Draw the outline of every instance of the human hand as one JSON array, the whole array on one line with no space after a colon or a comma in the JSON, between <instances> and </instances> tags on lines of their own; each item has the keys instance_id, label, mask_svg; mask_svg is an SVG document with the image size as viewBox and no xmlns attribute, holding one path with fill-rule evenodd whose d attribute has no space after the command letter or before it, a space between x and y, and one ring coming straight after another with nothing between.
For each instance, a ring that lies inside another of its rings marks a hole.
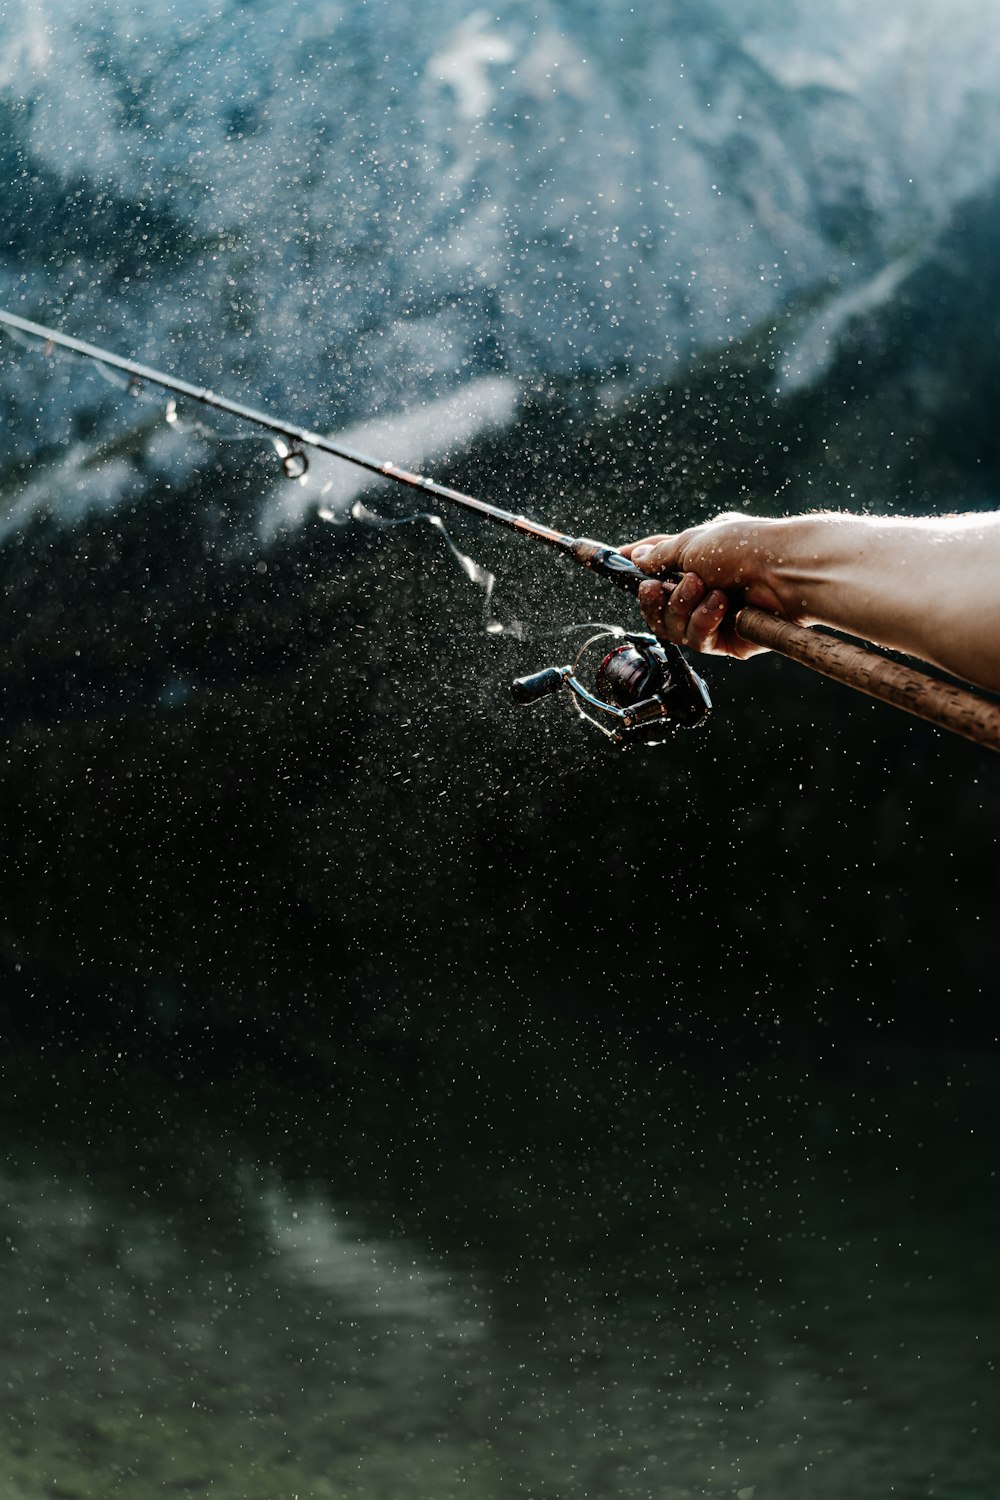
<instances>
[{"instance_id":1,"label":"human hand","mask_svg":"<svg viewBox=\"0 0 1000 1500\"><path fill-rule=\"evenodd\" d=\"M730 610L746 602L779 615L795 618L789 600L782 597L779 568L781 521L727 512L709 522L674 535L657 534L623 546L620 550L652 578L640 587L639 600L646 623L658 637L710 654L726 654L743 660L762 649L742 639L734 630ZM657 576L677 571L683 575L676 585L660 582Z\"/></svg>"}]
</instances>

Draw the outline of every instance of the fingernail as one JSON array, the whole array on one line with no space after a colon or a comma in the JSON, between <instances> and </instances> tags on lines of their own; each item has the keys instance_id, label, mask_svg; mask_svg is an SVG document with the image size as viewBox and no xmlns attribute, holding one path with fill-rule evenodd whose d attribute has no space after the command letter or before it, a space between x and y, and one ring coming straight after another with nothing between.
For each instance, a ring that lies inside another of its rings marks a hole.
<instances>
[{"instance_id":1,"label":"fingernail","mask_svg":"<svg viewBox=\"0 0 1000 1500\"><path fill-rule=\"evenodd\" d=\"M676 597L679 603L687 603L694 599L702 589L701 580L693 572L684 575L677 588Z\"/></svg>"},{"instance_id":2,"label":"fingernail","mask_svg":"<svg viewBox=\"0 0 1000 1500\"><path fill-rule=\"evenodd\" d=\"M649 556L653 550L651 546L647 545L636 548L631 554L632 561L638 564L645 558Z\"/></svg>"}]
</instances>

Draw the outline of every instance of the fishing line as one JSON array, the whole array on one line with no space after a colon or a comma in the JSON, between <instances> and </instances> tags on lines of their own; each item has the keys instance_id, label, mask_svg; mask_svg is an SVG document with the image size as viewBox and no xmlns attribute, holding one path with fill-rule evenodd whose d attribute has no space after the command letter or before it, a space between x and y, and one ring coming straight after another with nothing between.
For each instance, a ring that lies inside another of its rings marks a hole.
<instances>
[{"instance_id":1,"label":"fishing line","mask_svg":"<svg viewBox=\"0 0 1000 1500\"><path fill-rule=\"evenodd\" d=\"M37 347L37 339L30 338L13 326L5 325L3 330L7 337L22 348L29 349L34 352ZM50 354L55 352L55 345L48 351Z\"/></svg>"},{"instance_id":2,"label":"fishing line","mask_svg":"<svg viewBox=\"0 0 1000 1500\"><path fill-rule=\"evenodd\" d=\"M284 458L290 450L280 440L273 437L264 437L258 432L237 432L221 431L196 418L182 416L175 401L172 397L166 404L165 417L167 424L184 435L192 434L207 440L221 443L258 442L268 442L274 447L280 458Z\"/></svg>"},{"instance_id":3,"label":"fishing line","mask_svg":"<svg viewBox=\"0 0 1000 1500\"><path fill-rule=\"evenodd\" d=\"M117 388L125 390L134 395L139 394L135 389L133 384L124 375L109 368L99 361L94 362L97 374L109 384Z\"/></svg>"},{"instance_id":4,"label":"fishing line","mask_svg":"<svg viewBox=\"0 0 1000 1500\"><path fill-rule=\"evenodd\" d=\"M463 572L471 582L484 589L484 631L489 636L504 636L517 640L564 638L582 630L600 630L608 634L625 635L622 627L591 621L574 623L555 629L538 629L515 619L506 624L491 612L491 604L497 579L495 575L458 547L441 516L431 512L416 512L400 517L386 517L373 511L359 500L355 500L346 511L338 512L327 506L320 506L316 512L319 518L333 525L343 525L352 520L366 526L389 528L417 523L426 523L440 536Z\"/></svg>"}]
</instances>

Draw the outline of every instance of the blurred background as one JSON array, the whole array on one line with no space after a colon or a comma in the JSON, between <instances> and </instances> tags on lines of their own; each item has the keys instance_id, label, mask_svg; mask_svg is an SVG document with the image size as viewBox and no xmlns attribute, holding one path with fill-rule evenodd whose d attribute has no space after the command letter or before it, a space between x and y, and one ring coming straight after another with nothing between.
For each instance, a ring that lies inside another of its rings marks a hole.
<instances>
[{"instance_id":1,"label":"blurred background","mask_svg":"<svg viewBox=\"0 0 1000 1500\"><path fill-rule=\"evenodd\" d=\"M0 808L0 1023L3 1027L0 1474L8 1496L445 1497L902 1497L984 1500L1000 1487L996 872L1000 777L996 756L775 658L699 662L716 704L708 723L657 748L619 753L560 701L515 708L510 679L571 656L573 622L640 623L630 601L524 540L457 513L443 516L455 545L496 578L487 595L431 526L366 523L412 515L412 499L328 459L290 482L265 436L149 390L5 332L0 335L0 678L5 726ZM398 0L236 0L148 9L108 0L0 0L0 306L573 532L619 542L738 507L776 515L811 507L922 514L996 507L999 490L1000 38L984 0L740 4L599 0L410 8Z\"/></svg>"}]
</instances>

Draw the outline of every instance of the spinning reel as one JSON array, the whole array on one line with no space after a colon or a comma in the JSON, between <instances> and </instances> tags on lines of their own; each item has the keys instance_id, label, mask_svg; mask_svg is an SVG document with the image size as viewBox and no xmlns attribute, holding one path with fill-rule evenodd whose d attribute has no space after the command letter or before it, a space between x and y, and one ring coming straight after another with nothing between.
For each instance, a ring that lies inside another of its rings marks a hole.
<instances>
[{"instance_id":1,"label":"spinning reel","mask_svg":"<svg viewBox=\"0 0 1000 1500\"><path fill-rule=\"evenodd\" d=\"M571 665L547 668L535 674L513 680L511 691L516 703L533 704L567 686L574 698L578 713L623 748L636 743L661 743L664 732L699 724L709 712L712 704L705 681L693 670L678 647L648 634L604 630L584 642ZM621 642L605 654L596 671L594 694L576 676L587 650L610 637Z\"/></svg>"}]
</instances>

